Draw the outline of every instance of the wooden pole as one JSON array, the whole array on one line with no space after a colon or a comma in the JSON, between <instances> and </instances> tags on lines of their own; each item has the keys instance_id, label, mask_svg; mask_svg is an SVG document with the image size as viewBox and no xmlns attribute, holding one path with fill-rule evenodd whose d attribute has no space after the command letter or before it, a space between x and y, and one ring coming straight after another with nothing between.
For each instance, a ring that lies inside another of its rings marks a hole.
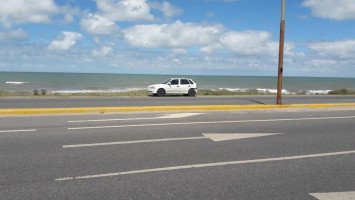
<instances>
[{"instance_id":1,"label":"wooden pole","mask_svg":"<svg viewBox=\"0 0 355 200\"><path fill-rule=\"evenodd\" d=\"M284 44L285 26L285 1L287 0L282 0L282 10L280 28L280 33L279 52L279 56L278 71L278 75L277 94L277 103L278 105L282 104L281 102L282 88L282 84L283 68L283 64L284 48Z\"/></svg>"}]
</instances>

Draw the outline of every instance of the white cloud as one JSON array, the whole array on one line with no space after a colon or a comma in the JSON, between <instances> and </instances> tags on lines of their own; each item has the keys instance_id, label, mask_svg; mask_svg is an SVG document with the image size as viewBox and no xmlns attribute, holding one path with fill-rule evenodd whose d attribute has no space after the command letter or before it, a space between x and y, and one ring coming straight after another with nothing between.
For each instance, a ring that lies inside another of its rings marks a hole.
<instances>
[{"instance_id":1,"label":"white cloud","mask_svg":"<svg viewBox=\"0 0 355 200\"><path fill-rule=\"evenodd\" d=\"M61 21L64 23L71 23L75 21L74 16L79 16L83 14L84 12L85 11L80 11L82 10L78 7L71 7L68 3L67 5L60 7L59 6L60 14L61 12L64 16L64 19Z\"/></svg>"},{"instance_id":2,"label":"white cloud","mask_svg":"<svg viewBox=\"0 0 355 200\"><path fill-rule=\"evenodd\" d=\"M216 42L208 44L208 46L201 47L200 50L201 52L208 53L212 53L223 49L223 48L222 44L218 42Z\"/></svg>"},{"instance_id":3,"label":"white cloud","mask_svg":"<svg viewBox=\"0 0 355 200\"><path fill-rule=\"evenodd\" d=\"M110 55L112 51L112 47L108 47L106 46L102 48L98 51L99 50L93 50L93 52L92 52L94 56L105 57Z\"/></svg>"},{"instance_id":4,"label":"white cloud","mask_svg":"<svg viewBox=\"0 0 355 200\"><path fill-rule=\"evenodd\" d=\"M194 47L199 47L201 52L207 53L211 53L222 50L226 50L235 55L249 56L258 55L277 56L279 43L271 40L271 33L264 31L254 31L250 30L238 32L234 31L228 32L224 32L224 27L219 24L215 25L188 23L182 23L181 21L177 21L171 24L164 24L160 25L156 24L148 25L139 25L129 28L123 30L125 40L133 46L147 48L171 48L174 54L182 49ZM295 47L289 43L285 43L285 54L292 54L291 50Z\"/></svg>"},{"instance_id":5,"label":"white cloud","mask_svg":"<svg viewBox=\"0 0 355 200\"><path fill-rule=\"evenodd\" d=\"M132 46L148 48L186 48L194 46L206 45L216 40L223 31L223 25L205 25L190 23L182 23L181 21L177 21L171 24L165 24L159 25L155 24L149 25L139 25L129 28L128 28L123 31L125 40L129 42Z\"/></svg>"},{"instance_id":6,"label":"white cloud","mask_svg":"<svg viewBox=\"0 0 355 200\"><path fill-rule=\"evenodd\" d=\"M177 49L172 49L172 53L174 54L178 54L185 55L187 54L187 51L185 49L181 48L175 48Z\"/></svg>"},{"instance_id":7,"label":"white cloud","mask_svg":"<svg viewBox=\"0 0 355 200\"><path fill-rule=\"evenodd\" d=\"M352 77L355 75L353 69L355 65L355 57L353 56L355 53L355 40L347 39L348 40L343 40L327 42L312 42L306 45L312 51L303 52L299 52L289 55L285 55L285 71L287 70L289 74L296 76L329 76L338 77L336 76L345 77Z\"/></svg>"},{"instance_id":8,"label":"white cloud","mask_svg":"<svg viewBox=\"0 0 355 200\"><path fill-rule=\"evenodd\" d=\"M154 17L150 12L150 7L147 2L147 0L96 0L97 6L102 16L114 21L150 21L154 19Z\"/></svg>"},{"instance_id":9,"label":"white cloud","mask_svg":"<svg viewBox=\"0 0 355 200\"><path fill-rule=\"evenodd\" d=\"M64 51L68 50L77 43L77 39L78 40L83 36L79 33L73 32L62 32L61 37L59 40L56 40L52 41L48 47L49 50L60 51Z\"/></svg>"},{"instance_id":10,"label":"white cloud","mask_svg":"<svg viewBox=\"0 0 355 200\"><path fill-rule=\"evenodd\" d=\"M54 0L2 0L0 3L0 22L6 27L11 27L12 24L29 23L47 23L51 21L50 16L58 12L59 10L55 4Z\"/></svg>"},{"instance_id":11,"label":"white cloud","mask_svg":"<svg viewBox=\"0 0 355 200\"><path fill-rule=\"evenodd\" d=\"M247 30L249 31L237 32L229 32L223 35L220 39L221 45L230 51L235 54L242 55L255 55L266 54L268 55L276 53L278 48L278 43L274 42L270 40L271 36L271 33L263 31L253 31Z\"/></svg>"},{"instance_id":12,"label":"white cloud","mask_svg":"<svg viewBox=\"0 0 355 200\"><path fill-rule=\"evenodd\" d=\"M249 30L245 31L240 31L242 32L232 31L221 34L219 38L214 42L200 48L200 51L206 53L212 53L217 51L226 50L234 55L247 56L263 55L270 56L277 56L279 46L278 42L271 40L271 33L264 31L258 31ZM284 50L285 55L293 55L292 50L296 47L291 43L285 43Z\"/></svg>"},{"instance_id":13,"label":"white cloud","mask_svg":"<svg viewBox=\"0 0 355 200\"><path fill-rule=\"evenodd\" d=\"M153 9L161 11L167 19L182 12L179 8L178 8L166 1L161 2L148 2L148 0L95 0L97 5L98 11L97 13L89 13L86 17L81 20L80 24L83 29L87 32L91 33L95 35L112 35L118 32L119 28L115 22L133 22L148 21L159 20L149 12Z\"/></svg>"},{"instance_id":14,"label":"white cloud","mask_svg":"<svg viewBox=\"0 0 355 200\"><path fill-rule=\"evenodd\" d=\"M20 28L16 30L7 31L1 32L0 30L0 41L6 41L4 42L13 41L20 41L29 39L29 34L22 29Z\"/></svg>"},{"instance_id":15,"label":"white cloud","mask_svg":"<svg viewBox=\"0 0 355 200\"><path fill-rule=\"evenodd\" d=\"M82 19L80 23L81 26L85 31L95 35L111 35L117 32L118 32L119 28L114 22L108 19L97 14L95 14L89 13L87 17Z\"/></svg>"},{"instance_id":16,"label":"white cloud","mask_svg":"<svg viewBox=\"0 0 355 200\"><path fill-rule=\"evenodd\" d=\"M162 2L164 3L154 2L152 2L148 4L152 7L151 8L159 10L163 13L165 17L169 18L173 16L178 15L182 13L181 9L178 8L174 6L168 2L166 1Z\"/></svg>"},{"instance_id":17,"label":"white cloud","mask_svg":"<svg viewBox=\"0 0 355 200\"><path fill-rule=\"evenodd\" d=\"M173 58L171 61L176 64L181 65L182 64L181 60L177 58Z\"/></svg>"},{"instance_id":18,"label":"white cloud","mask_svg":"<svg viewBox=\"0 0 355 200\"><path fill-rule=\"evenodd\" d=\"M337 20L354 19L355 19L355 1L353 0L304 0L302 4L303 6L308 7L312 10L312 14L317 17L326 18Z\"/></svg>"},{"instance_id":19,"label":"white cloud","mask_svg":"<svg viewBox=\"0 0 355 200\"><path fill-rule=\"evenodd\" d=\"M349 39L347 40L338 41L330 42L319 42L311 43L308 45L310 49L316 51L318 55L326 58L345 59L350 59L354 58L355 52L355 40Z\"/></svg>"}]
</instances>

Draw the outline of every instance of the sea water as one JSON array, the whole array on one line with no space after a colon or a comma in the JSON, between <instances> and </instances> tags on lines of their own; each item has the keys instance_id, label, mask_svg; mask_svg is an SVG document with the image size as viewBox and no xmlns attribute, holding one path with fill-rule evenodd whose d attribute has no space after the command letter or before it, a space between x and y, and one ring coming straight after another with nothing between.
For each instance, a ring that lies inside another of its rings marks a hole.
<instances>
[{"instance_id":1,"label":"sea water","mask_svg":"<svg viewBox=\"0 0 355 200\"><path fill-rule=\"evenodd\" d=\"M120 92L146 89L148 85L160 83L171 77L185 77L190 78L198 83L199 89L240 91L257 90L260 92L276 93L277 83L277 77L265 76L194 76L184 75L180 76L172 75L147 75L125 74L76 73L45 73L23 72L0 72L0 91L32 91L36 89L45 89L50 92L67 93L109 92ZM337 89L346 89L351 91L355 91L355 78L303 77L283 77L283 94L327 94L329 91Z\"/></svg>"}]
</instances>

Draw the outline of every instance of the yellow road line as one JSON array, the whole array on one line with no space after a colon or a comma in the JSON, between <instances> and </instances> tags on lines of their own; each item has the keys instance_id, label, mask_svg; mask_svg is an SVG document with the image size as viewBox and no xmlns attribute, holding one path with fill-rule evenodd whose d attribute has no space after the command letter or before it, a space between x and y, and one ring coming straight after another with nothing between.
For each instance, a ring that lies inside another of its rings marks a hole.
<instances>
[{"instance_id":1,"label":"yellow road line","mask_svg":"<svg viewBox=\"0 0 355 200\"><path fill-rule=\"evenodd\" d=\"M339 108L344 107L355 108L355 103L332 103L330 104L299 104L277 105L199 105L177 106L149 106L127 107L94 107L72 108L31 108L9 109L0 109L0 115L29 115L52 114L74 114L97 113L102 113L125 112L145 112L168 111L188 111L211 110L227 110L250 109L290 109L313 108Z\"/></svg>"}]
</instances>

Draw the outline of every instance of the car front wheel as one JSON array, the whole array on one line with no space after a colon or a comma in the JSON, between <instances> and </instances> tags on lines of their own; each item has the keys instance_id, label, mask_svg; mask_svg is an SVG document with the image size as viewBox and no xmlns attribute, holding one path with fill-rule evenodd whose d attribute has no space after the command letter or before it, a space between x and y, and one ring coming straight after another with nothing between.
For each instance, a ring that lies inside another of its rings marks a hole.
<instances>
[{"instance_id":1,"label":"car front wheel","mask_svg":"<svg viewBox=\"0 0 355 200\"><path fill-rule=\"evenodd\" d=\"M157 96L159 96L160 97L165 95L166 93L164 89L159 89L157 92Z\"/></svg>"}]
</instances>

